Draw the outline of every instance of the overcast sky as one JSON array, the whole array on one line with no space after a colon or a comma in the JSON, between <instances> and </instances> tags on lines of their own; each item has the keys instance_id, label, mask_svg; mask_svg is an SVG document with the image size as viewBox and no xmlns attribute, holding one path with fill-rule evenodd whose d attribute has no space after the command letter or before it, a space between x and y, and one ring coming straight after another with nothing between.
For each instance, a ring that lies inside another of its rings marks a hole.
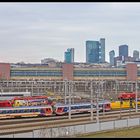
<instances>
[{"instance_id":1,"label":"overcast sky","mask_svg":"<svg viewBox=\"0 0 140 140\"><path fill-rule=\"evenodd\" d=\"M23 61L26 63L40 63L41 59L48 58L52 58L56 59L60 61L64 61L64 52L69 48L75 48L75 62L86 62L86 49L85 44L86 40L93 40L98 41L102 38L105 38L105 43L106 61L109 61L109 51L115 50L115 56L118 56L118 46L120 45L127 44L129 47L129 55L132 56L133 54L133 50L137 50L140 51L140 3L118 3L120 2L115 3L111 2L103 3L91 2L93 3L71 3L58 3L43 2L22 3L7 3L0 3L0 62L4 62L15 63Z\"/></svg>"}]
</instances>

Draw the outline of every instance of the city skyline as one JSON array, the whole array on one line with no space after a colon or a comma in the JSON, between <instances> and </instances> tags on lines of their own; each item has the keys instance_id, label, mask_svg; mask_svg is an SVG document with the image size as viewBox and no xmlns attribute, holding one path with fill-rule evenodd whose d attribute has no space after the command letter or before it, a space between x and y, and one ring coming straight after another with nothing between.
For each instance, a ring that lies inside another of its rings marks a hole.
<instances>
[{"instance_id":1,"label":"city skyline","mask_svg":"<svg viewBox=\"0 0 140 140\"><path fill-rule=\"evenodd\" d=\"M123 3L115 2L117 3L111 2L107 3L99 2L84 3L80 2L74 3L70 2L68 3L64 2L62 3L57 2L49 3L46 2L28 3L17 2L13 3L7 2L5 3L0 3L0 15L1 19L0 26L0 44L1 48L0 55L0 62L14 63L22 61L26 63L40 63L41 59L48 58L52 58L56 59L60 61L64 61L64 53L67 48L74 48L75 52L75 62L86 62L86 40L98 40L98 38L105 38L106 42L105 47L105 57L107 62L109 62L109 53L111 50L115 50L115 56L118 56L119 45L127 44L129 48L129 56L133 56L133 51L136 50L140 51L139 46L139 41L140 7L140 3L132 3L127 2Z\"/></svg>"}]
</instances>

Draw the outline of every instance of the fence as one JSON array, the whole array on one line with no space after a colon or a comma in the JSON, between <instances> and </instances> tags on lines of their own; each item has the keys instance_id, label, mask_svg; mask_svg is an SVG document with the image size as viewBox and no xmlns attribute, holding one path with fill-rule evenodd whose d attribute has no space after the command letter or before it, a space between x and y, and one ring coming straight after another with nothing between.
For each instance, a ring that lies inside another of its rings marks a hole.
<instances>
[{"instance_id":1,"label":"fence","mask_svg":"<svg viewBox=\"0 0 140 140\"><path fill-rule=\"evenodd\" d=\"M76 135L80 134L96 132L101 131L108 130L112 130L120 128L135 126L139 126L140 124L140 118L131 118L127 119L119 120L104 122L94 123L86 124L76 125L63 127L51 128L43 128L24 133L15 133L7 135L0 135L0 138L5 138L3 137L10 138L19 138L17 137L23 138L27 137L28 138L47 138L64 137L74 137Z\"/></svg>"}]
</instances>

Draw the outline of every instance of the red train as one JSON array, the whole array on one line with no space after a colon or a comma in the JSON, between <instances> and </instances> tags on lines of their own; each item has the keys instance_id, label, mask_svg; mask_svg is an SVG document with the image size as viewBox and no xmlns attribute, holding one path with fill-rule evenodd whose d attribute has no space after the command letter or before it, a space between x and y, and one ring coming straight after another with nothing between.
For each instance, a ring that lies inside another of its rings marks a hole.
<instances>
[{"instance_id":1,"label":"red train","mask_svg":"<svg viewBox=\"0 0 140 140\"><path fill-rule=\"evenodd\" d=\"M26 106L30 106L45 105L54 105L55 103L52 99L47 96L28 96L24 97L15 97L10 100L4 100L0 101L0 107L11 107Z\"/></svg>"},{"instance_id":2,"label":"red train","mask_svg":"<svg viewBox=\"0 0 140 140\"><path fill-rule=\"evenodd\" d=\"M12 107L12 101L8 100L3 100L1 101L0 102L0 107L3 107L1 108L6 107Z\"/></svg>"},{"instance_id":3,"label":"red train","mask_svg":"<svg viewBox=\"0 0 140 140\"><path fill-rule=\"evenodd\" d=\"M127 99L125 100L132 98L130 99L135 99L136 97L136 93L134 92L121 92L120 94L119 92L118 99L122 99L124 100Z\"/></svg>"}]
</instances>

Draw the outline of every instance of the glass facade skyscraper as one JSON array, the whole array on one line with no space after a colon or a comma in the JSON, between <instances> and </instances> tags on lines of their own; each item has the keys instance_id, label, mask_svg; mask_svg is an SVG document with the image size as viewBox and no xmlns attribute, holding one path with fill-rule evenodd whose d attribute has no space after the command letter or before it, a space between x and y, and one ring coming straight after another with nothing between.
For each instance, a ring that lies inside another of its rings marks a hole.
<instances>
[{"instance_id":1,"label":"glass facade skyscraper","mask_svg":"<svg viewBox=\"0 0 140 140\"><path fill-rule=\"evenodd\" d=\"M66 52L65 53L65 63L74 63L74 48L68 48Z\"/></svg>"},{"instance_id":2,"label":"glass facade skyscraper","mask_svg":"<svg viewBox=\"0 0 140 140\"><path fill-rule=\"evenodd\" d=\"M86 42L86 63L104 63L105 61L105 39L103 38L101 38L100 41L96 41L88 40Z\"/></svg>"},{"instance_id":3,"label":"glass facade skyscraper","mask_svg":"<svg viewBox=\"0 0 140 140\"><path fill-rule=\"evenodd\" d=\"M105 61L105 38L101 38L100 41L100 52L99 50L100 54L99 57L99 61L100 63L104 63Z\"/></svg>"},{"instance_id":4,"label":"glass facade skyscraper","mask_svg":"<svg viewBox=\"0 0 140 140\"><path fill-rule=\"evenodd\" d=\"M97 41L86 41L86 63L99 63L99 42Z\"/></svg>"},{"instance_id":5,"label":"glass facade skyscraper","mask_svg":"<svg viewBox=\"0 0 140 140\"><path fill-rule=\"evenodd\" d=\"M114 66L115 62L114 64L115 51L113 50L109 52L110 65Z\"/></svg>"},{"instance_id":6,"label":"glass facade skyscraper","mask_svg":"<svg viewBox=\"0 0 140 140\"><path fill-rule=\"evenodd\" d=\"M135 50L134 49L133 54L134 61L138 61L139 59L139 51Z\"/></svg>"},{"instance_id":7,"label":"glass facade skyscraper","mask_svg":"<svg viewBox=\"0 0 140 140\"><path fill-rule=\"evenodd\" d=\"M120 45L119 48L119 56L129 57L128 56L128 45Z\"/></svg>"}]
</instances>

